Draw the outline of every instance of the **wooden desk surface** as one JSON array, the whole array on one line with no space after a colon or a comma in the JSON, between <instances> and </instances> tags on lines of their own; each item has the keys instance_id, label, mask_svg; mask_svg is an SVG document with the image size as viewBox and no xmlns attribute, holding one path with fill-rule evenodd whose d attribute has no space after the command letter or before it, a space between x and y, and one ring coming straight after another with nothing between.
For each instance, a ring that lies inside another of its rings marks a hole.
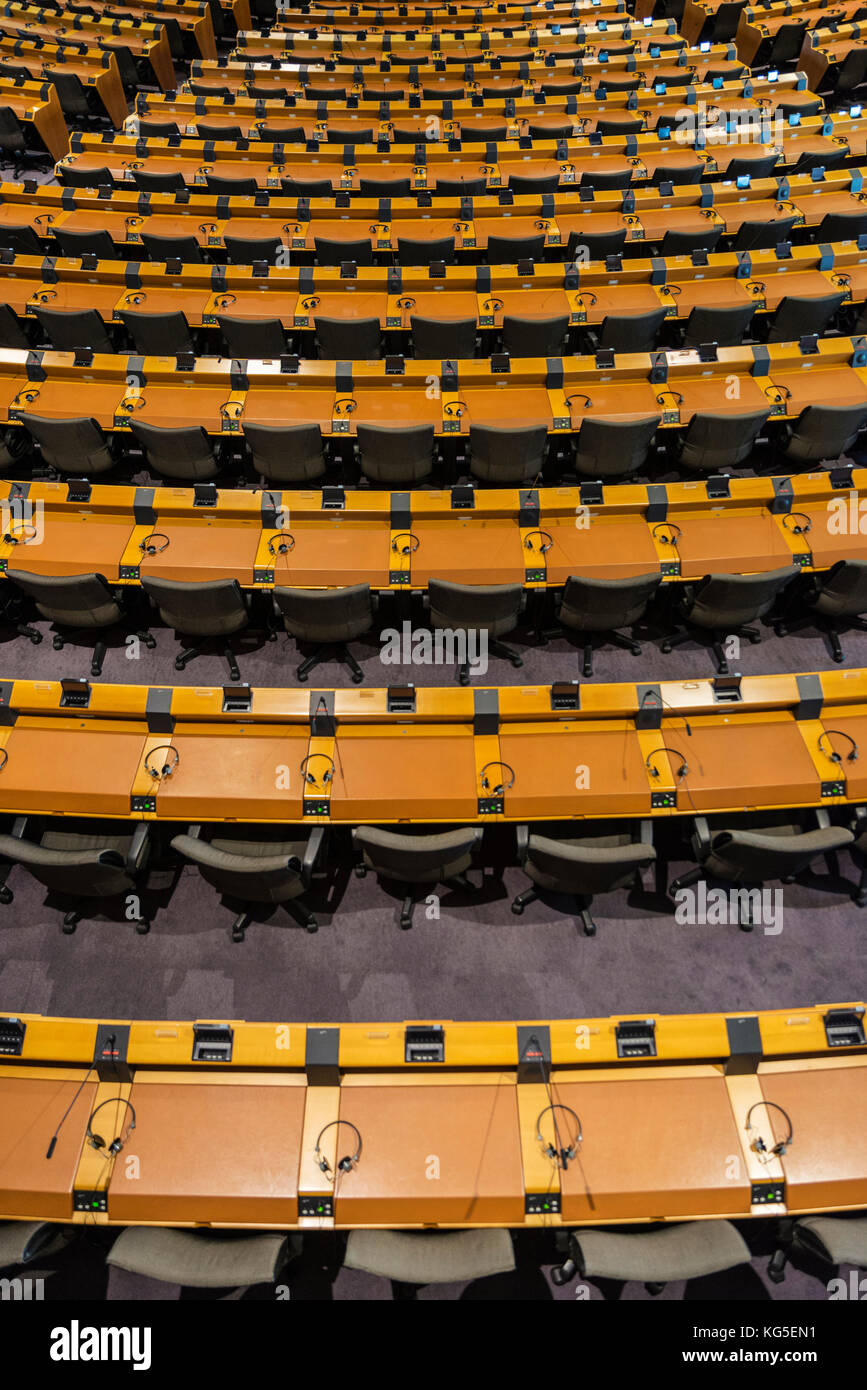
<instances>
[{"instance_id":1,"label":"wooden desk surface","mask_svg":"<svg viewBox=\"0 0 867 1390\"><path fill-rule=\"evenodd\" d=\"M224 1078L186 1080L158 1072L135 1078L130 1097L136 1111L136 1127L124 1151L114 1165L108 1190L109 1219L124 1222L161 1221L173 1224L199 1222L241 1223L279 1229L297 1222L297 1188L306 1088L300 1076L257 1077L254 1072L229 1085Z\"/></svg>"},{"instance_id":2,"label":"wooden desk surface","mask_svg":"<svg viewBox=\"0 0 867 1390\"><path fill-rule=\"evenodd\" d=\"M580 1117L584 1138L578 1155L560 1175L563 1223L681 1217L750 1215L750 1186L741 1163L734 1170L730 1159L742 1151L724 1077L709 1068L691 1068L685 1076L598 1080L589 1075L577 1082L558 1080L554 1088L556 1101L571 1107ZM543 1137L551 1140L551 1115L543 1118ZM558 1115L562 1130L569 1120Z\"/></svg>"},{"instance_id":3,"label":"wooden desk surface","mask_svg":"<svg viewBox=\"0 0 867 1390\"><path fill-rule=\"evenodd\" d=\"M500 757L515 770L515 786L505 792L507 815L522 820L549 816L578 817L588 814L642 814L650 810L651 788L639 739L631 721L612 720L604 726L590 720L579 725L566 722L548 728L538 725L510 725L502 729L499 737Z\"/></svg>"},{"instance_id":4,"label":"wooden desk surface","mask_svg":"<svg viewBox=\"0 0 867 1390\"><path fill-rule=\"evenodd\" d=\"M477 819L477 797L482 794L476 776L472 727L427 725L423 732L410 723L384 730L376 727L348 727L338 732L334 779L331 785L330 819L354 824L395 819L396 810L401 818L417 819L422 807L431 820L464 822ZM401 751L405 739L412 752Z\"/></svg>"},{"instance_id":5,"label":"wooden desk surface","mask_svg":"<svg viewBox=\"0 0 867 1390\"><path fill-rule=\"evenodd\" d=\"M84 1069L54 1075L49 1072L33 1074L29 1068L22 1072L0 1069L0 1210L5 1216L31 1218L35 1210L46 1220L68 1221L72 1212L72 1192L76 1172L85 1142L87 1122L93 1106L97 1087L96 1078L87 1083L73 1106L57 1140L57 1144L50 1161L46 1155L52 1135L85 1075Z\"/></svg>"},{"instance_id":6,"label":"wooden desk surface","mask_svg":"<svg viewBox=\"0 0 867 1390\"><path fill-rule=\"evenodd\" d=\"M793 1120L794 1142L782 1158L789 1211L810 1212L831 1206L864 1206L867 1196L867 1179L864 1162L864 1135L867 1128L867 1072L861 1059L828 1058L800 1064L796 1062L762 1063L759 1067L759 1080L764 1098L782 1106ZM754 1123L767 1142L770 1132L779 1140L785 1138L785 1124L779 1113L762 1109L754 1115Z\"/></svg>"},{"instance_id":7,"label":"wooden desk surface","mask_svg":"<svg viewBox=\"0 0 867 1390\"><path fill-rule=\"evenodd\" d=\"M714 720L702 715L691 721L692 737L687 735L682 721L664 720L659 744L672 744L684 756L690 772L678 782L678 809L699 813L726 808L736 812L760 807L787 806L815 803L819 798L818 774L792 714L758 713L738 718L722 714Z\"/></svg>"},{"instance_id":8,"label":"wooden desk surface","mask_svg":"<svg viewBox=\"0 0 867 1390\"><path fill-rule=\"evenodd\" d=\"M508 1080L472 1085L380 1085L370 1076L361 1084L341 1087L339 1117L356 1124L363 1138L362 1158L354 1171L338 1176L335 1206L336 1224L522 1224L524 1219L523 1180L516 1089ZM338 1155L343 1155L354 1137L349 1129L338 1130Z\"/></svg>"},{"instance_id":9,"label":"wooden desk surface","mask_svg":"<svg viewBox=\"0 0 867 1390\"><path fill-rule=\"evenodd\" d=\"M7 807L23 812L125 816L130 814L130 792L144 748L145 728L118 721L101 721L98 728L84 717L60 728L54 721L26 716L10 730L4 746L9 758L0 774L0 796Z\"/></svg>"},{"instance_id":10,"label":"wooden desk surface","mask_svg":"<svg viewBox=\"0 0 867 1390\"><path fill-rule=\"evenodd\" d=\"M180 759L176 773L157 784L157 813L176 819L207 820L212 812L214 798L224 791L232 798L233 819L258 821L301 820L304 782L299 767L308 750L310 730L288 726L282 731L240 723L224 729L215 744L213 726L191 724L178 724L171 736L159 736L177 750Z\"/></svg>"}]
</instances>

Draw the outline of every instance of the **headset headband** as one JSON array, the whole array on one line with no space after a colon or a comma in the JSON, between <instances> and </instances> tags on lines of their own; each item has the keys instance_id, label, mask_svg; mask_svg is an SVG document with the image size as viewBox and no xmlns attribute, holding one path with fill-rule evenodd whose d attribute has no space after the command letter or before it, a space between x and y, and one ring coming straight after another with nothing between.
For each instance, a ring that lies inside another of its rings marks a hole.
<instances>
[{"instance_id":1,"label":"headset headband","mask_svg":"<svg viewBox=\"0 0 867 1390\"><path fill-rule=\"evenodd\" d=\"M792 1122L788 1113L782 1106L775 1102L767 1100L761 1100L753 1104L747 1112L745 1124L745 1129L748 1133L753 1129L751 1118L755 1110L763 1106L769 1110L775 1110L781 1114L785 1120L788 1132L784 1140L774 1143L769 1149L761 1135L757 1135L756 1139L752 1146L763 1162L768 1162L772 1156L782 1157L793 1142L794 1135ZM767 1154L766 1158L760 1157Z\"/></svg>"},{"instance_id":2,"label":"headset headband","mask_svg":"<svg viewBox=\"0 0 867 1390\"><path fill-rule=\"evenodd\" d=\"M346 1126L352 1130L356 1137L356 1145L355 1152L338 1160L337 1165L338 1172L348 1172L355 1168L360 1160L362 1149L362 1139L360 1131L352 1122L344 1119L338 1119L330 1122L321 1129L316 1139L314 1153L321 1171L329 1174L333 1172L328 1161L321 1153L321 1141L324 1134L333 1127Z\"/></svg>"},{"instance_id":3,"label":"headset headband","mask_svg":"<svg viewBox=\"0 0 867 1390\"><path fill-rule=\"evenodd\" d=\"M110 1098L102 1102L92 1111L87 1123L86 1135L91 1146L97 1150L106 1149L106 1153L111 1156L119 1154L125 1145L132 1131L136 1126L136 1112L130 1100L119 1096ZM125 1136L118 1134L107 1147L101 1135L94 1134L92 1127L95 1117L105 1106L123 1104L130 1113L130 1122Z\"/></svg>"}]
</instances>

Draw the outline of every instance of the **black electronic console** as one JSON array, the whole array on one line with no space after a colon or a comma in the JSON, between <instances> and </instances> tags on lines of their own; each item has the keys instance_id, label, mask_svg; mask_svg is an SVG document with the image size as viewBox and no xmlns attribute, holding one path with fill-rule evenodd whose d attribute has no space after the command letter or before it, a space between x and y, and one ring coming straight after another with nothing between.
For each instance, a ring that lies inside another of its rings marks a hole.
<instances>
[{"instance_id":1,"label":"black electronic console","mask_svg":"<svg viewBox=\"0 0 867 1390\"><path fill-rule=\"evenodd\" d=\"M445 1039L444 1028L440 1025L408 1025L405 1030L405 1063L445 1063Z\"/></svg>"},{"instance_id":2,"label":"black electronic console","mask_svg":"<svg viewBox=\"0 0 867 1390\"><path fill-rule=\"evenodd\" d=\"M232 1061L233 1045L233 1030L228 1024L214 1023L194 1023L193 1028L194 1041L192 1055L192 1061L227 1063Z\"/></svg>"},{"instance_id":3,"label":"black electronic console","mask_svg":"<svg viewBox=\"0 0 867 1390\"><path fill-rule=\"evenodd\" d=\"M24 1039L26 1031L26 1025L19 1017L0 1017L0 1055L11 1056L22 1056Z\"/></svg>"},{"instance_id":4,"label":"black electronic console","mask_svg":"<svg viewBox=\"0 0 867 1390\"><path fill-rule=\"evenodd\" d=\"M655 1057L657 1053L655 1034L655 1019L631 1020L619 1022L616 1026L617 1058L628 1058Z\"/></svg>"}]
</instances>

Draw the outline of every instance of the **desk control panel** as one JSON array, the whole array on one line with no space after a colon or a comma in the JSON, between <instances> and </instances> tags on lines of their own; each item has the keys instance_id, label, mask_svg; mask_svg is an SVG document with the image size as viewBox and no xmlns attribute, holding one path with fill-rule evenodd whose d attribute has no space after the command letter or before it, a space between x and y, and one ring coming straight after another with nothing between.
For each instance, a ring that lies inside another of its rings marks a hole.
<instances>
[{"instance_id":1,"label":"desk control panel","mask_svg":"<svg viewBox=\"0 0 867 1390\"><path fill-rule=\"evenodd\" d=\"M626 1058L657 1057L657 1048L655 1038L655 1019L630 1020L617 1023L615 1031L617 1047L617 1056L621 1059Z\"/></svg>"},{"instance_id":2,"label":"desk control panel","mask_svg":"<svg viewBox=\"0 0 867 1390\"><path fill-rule=\"evenodd\" d=\"M332 1196L303 1196L299 1197L299 1217L311 1217L334 1218L334 1200Z\"/></svg>"},{"instance_id":3,"label":"desk control panel","mask_svg":"<svg viewBox=\"0 0 867 1390\"><path fill-rule=\"evenodd\" d=\"M751 1205L769 1205L784 1204L786 1199L784 1181L762 1180L751 1184Z\"/></svg>"},{"instance_id":4,"label":"desk control panel","mask_svg":"<svg viewBox=\"0 0 867 1390\"><path fill-rule=\"evenodd\" d=\"M192 1060L197 1061L230 1063L232 1059L234 1030L227 1024L205 1024L195 1023L193 1027L194 1038Z\"/></svg>"},{"instance_id":5,"label":"desk control panel","mask_svg":"<svg viewBox=\"0 0 867 1390\"><path fill-rule=\"evenodd\" d=\"M525 1205L524 1209L526 1215L552 1215L561 1213L561 1197L559 1193L550 1193L525 1193Z\"/></svg>"},{"instance_id":6,"label":"desk control panel","mask_svg":"<svg viewBox=\"0 0 867 1390\"><path fill-rule=\"evenodd\" d=\"M107 1191L74 1189L73 1194L73 1210L76 1212L103 1213L107 1214L108 1209L107 1202Z\"/></svg>"},{"instance_id":7,"label":"desk control panel","mask_svg":"<svg viewBox=\"0 0 867 1390\"><path fill-rule=\"evenodd\" d=\"M411 1025L405 1029L405 1063L445 1063L445 1037L444 1028L440 1025Z\"/></svg>"},{"instance_id":8,"label":"desk control panel","mask_svg":"<svg viewBox=\"0 0 867 1390\"><path fill-rule=\"evenodd\" d=\"M0 1055L9 1056L22 1056L23 1046L26 1029L26 1024L18 1017L0 1017Z\"/></svg>"}]
</instances>

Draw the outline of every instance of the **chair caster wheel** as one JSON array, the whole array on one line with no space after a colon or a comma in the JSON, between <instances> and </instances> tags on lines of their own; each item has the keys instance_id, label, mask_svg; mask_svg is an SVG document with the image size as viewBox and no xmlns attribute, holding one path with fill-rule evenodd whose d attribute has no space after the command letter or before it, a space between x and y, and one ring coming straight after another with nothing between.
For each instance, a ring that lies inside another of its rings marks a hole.
<instances>
[{"instance_id":1,"label":"chair caster wheel","mask_svg":"<svg viewBox=\"0 0 867 1390\"><path fill-rule=\"evenodd\" d=\"M511 665L516 669L522 668L524 664L523 658L519 657L511 658Z\"/></svg>"},{"instance_id":2,"label":"chair caster wheel","mask_svg":"<svg viewBox=\"0 0 867 1390\"><path fill-rule=\"evenodd\" d=\"M179 658L175 658L174 665L174 669L178 671L184 671L186 663Z\"/></svg>"},{"instance_id":3,"label":"chair caster wheel","mask_svg":"<svg viewBox=\"0 0 867 1390\"><path fill-rule=\"evenodd\" d=\"M301 682L306 683L309 678L307 674L302 675L300 673L296 678Z\"/></svg>"},{"instance_id":4,"label":"chair caster wheel","mask_svg":"<svg viewBox=\"0 0 867 1390\"><path fill-rule=\"evenodd\" d=\"M596 937L597 931L595 924L591 926L584 926L583 932L586 937Z\"/></svg>"},{"instance_id":5,"label":"chair caster wheel","mask_svg":"<svg viewBox=\"0 0 867 1390\"><path fill-rule=\"evenodd\" d=\"M352 680L354 684L361 684L364 678L363 673L359 674L352 674Z\"/></svg>"},{"instance_id":6,"label":"chair caster wheel","mask_svg":"<svg viewBox=\"0 0 867 1390\"><path fill-rule=\"evenodd\" d=\"M511 912L515 915L519 916L523 915L524 909L523 904L513 902L511 905Z\"/></svg>"},{"instance_id":7,"label":"chair caster wheel","mask_svg":"<svg viewBox=\"0 0 867 1390\"><path fill-rule=\"evenodd\" d=\"M62 638L58 637L54 637L53 642L53 648L58 651L63 649L64 643Z\"/></svg>"},{"instance_id":8,"label":"chair caster wheel","mask_svg":"<svg viewBox=\"0 0 867 1390\"><path fill-rule=\"evenodd\" d=\"M34 645L38 645L42 642L43 638L42 634L37 632L36 634L30 637L31 643Z\"/></svg>"},{"instance_id":9,"label":"chair caster wheel","mask_svg":"<svg viewBox=\"0 0 867 1390\"><path fill-rule=\"evenodd\" d=\"M399 925L402 931L407 931L411 929L412 925L412 919L401 917Z\"/></svg>"},{"instance_id":10,"label":"chair caster wheel","mask_svg":"<svg viewBox=\"0 0 867 1390\"><path fill-rule=\"evenodd\" d=\"M7 905L11 903L14 899L14 893L7 887L3 887L0 891L0 904Z\"/></svg>"},{"instance_id":11,"label":"chair caster wheel","mask_svg":"<svg viewBox=\"0 0 867 1390\"><path fill-rule=\"evenodd\" d=\"M361 879L366 877L367 871L366 866L362 864L358 864L354 866L354 873L357 878Z\"/></svg>"},{"instance_id":12,"label":"chair caster wheel","mask_svg":"<svg viewBox=\"0 0 867 1390\"><path fill-rule=\"evenodd\" d=\"M837 664L842 664L844 658L842 652L838 655L834 654L833 659Z\"/></svg>"},{"instance_id":13,"label":"chair caster wheel","mask_svg":"<svg viewBox=\"0 0 867 1390\"><path fill-rule=\"evenodd\" d=\"M758 636L750 636L749 639L750 643L753 645L760 643L762 637Z\"/></svg>"},{"instance_id":14,"label":"chair caster wheel","mask_svg":"<svg viewBox=\"0 0 867 1390\"><path fill-rule=\"evenodd\" d=\"M661 649L662 653L666 654L670 653L672 649L671 644L667 642L663 642Z\"/></svg>"},{"instance_id":15,"label":"chair caster wheel","mask_svg":"<svg viewBox=\"0 0 867 1390\"><path fill-rule=\"evenodd\" d=\"M68 924L64 921L61 929L63 934L67 935L71 935L75 933L77 924Z\"/></svg>"},{"instance_id":16,"label":"chair caster wheel","mask_svg":"<svg viewBox=\"0 0 867 1390\"><path fill-rule=\"evenodd\" d=\"M461 675L459 678L459 684L463 687L469 686L470 682L468 676Z\"/></svg>"},{"instance_id":17,"label":"chair caster wheel","mask_svg":"<svg viewBox=\"0 0 867 1390\"><path fill-rule=\"evenodd\" d=\"M592 667L584 666L582 669L583 676L586 678L592 677L593 672Z\"/></svg>"},{"instance_id":18,"label":"chair caster wheel","mask_svg":"<svg viewBox=\"0 0 867 1390\"><path fill-rule=\"evenodd\" d=\"M92 677L96 678L102 675L102 671L101 667L97 667L92 665L90 673Z\"/></svg>"},{"instance_id":19,"label":"chair caster wheel","mask_svg":"<svg viewBox=\"0 0 867 1390\"><path fill-rule=\"evenodd\" d=\"M149 922L140 922L135 924L135 930L137 935L145 935L149 934L151 927Z\"/></svg>"},{"instance_id":20,"label":"chair caster wheel","mask_svg":"<svg viewBox=\"0 0 867 1390\"><path fill-rule=\"evenodd\" d=\"M239 943L244 942L246 934L245 930L233 930L231 934L231 938L234 943Z\"/></svg>"},{"instance_id":21,"label":"chair caster wheel","mask_svg":"<svg viewBox=\"0 0 867 1390\"><path fill-rule=\"evenodd\" d=\"M315 922L306 924L305 929L308 934L316 934L319 929L318 923Z\"/></svg>"},{"instance_id":22,"label":"chair caster wheel","mask_svg":"<svg viewBox=\"0 0 867 1390\"><path fill-rule=\"evenodd\" d=\"M739 923L739 928L742 932L747 933L752 933L754 929L754 924L750 922L751 923Z\"/></svg>"},{"instance_id":23,"label":"chair caster wheel","mask_svg":"<svg viewBox=\"0 0 867 1390\"><path fill-rule=\"evenodd\" d=\"M863 891L856 894L854 899L856 906L863 907L867 906L867 891ZM4 901L2 898L0 901Z\"/></svg>"},{"instance_id":24,"label":"chair caster wheel","mask_svg":"<svg viewBox=\"0 0 867 1390\"><path fill-rule=\"evenodd\" d=\"M145 639L145 645L147 649L155 649L157 644L155 639L151 636L151 637Z\"/></svg>"}]
</instances>

